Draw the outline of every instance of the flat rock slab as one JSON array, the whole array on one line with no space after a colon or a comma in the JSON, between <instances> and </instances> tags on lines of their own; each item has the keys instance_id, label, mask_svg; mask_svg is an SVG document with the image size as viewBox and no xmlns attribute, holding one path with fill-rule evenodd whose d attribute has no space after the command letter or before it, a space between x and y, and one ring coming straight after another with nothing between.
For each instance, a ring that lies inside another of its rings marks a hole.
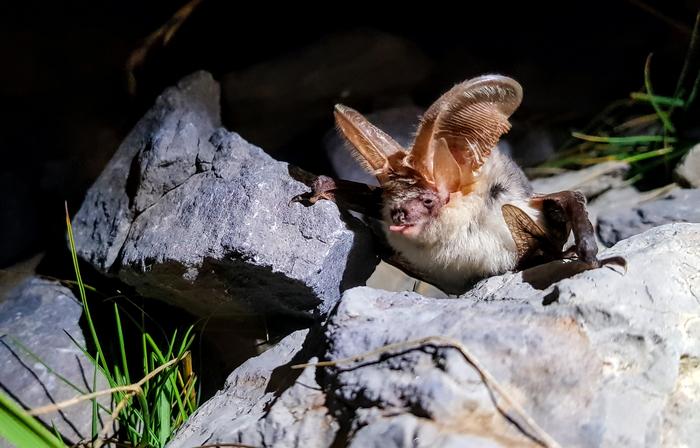
<instances>
[{"instance_id":1,"label":"flat rock slab","mask_svg":"<svg viewBox=\"0 0 700 448\"><path fill-rule=\"evenodd\" d=\"M80 347L85 348L85 341L79 323L82 313L82 306L70 290L55 282L32 277L17 286L0 305L0 387L26 409L53 404L85 393L108 388L107 382L98 371L96 388L93 388L94 365L83 354ZM50 427L54 425L63 436L75 443L91 437L92 403L87 401L58 412L43 415L38 417ZM99 400L109 409L109 396ZM108 413L99 412L104 422L108 417ZM75 388L63 381L58 375L70 382Z\"/></svg>"},{"instance_id":2,"label":"flat rock slab","mask_svg":"<svg viewBox=\"0 0 700 448\"><path fill-rule=\"evenodd\" d=\"M587 271L539 290L527 282L528 273L506 274L485 280L459 299L429 299L414 293L392 293L365 287L347 291L323 332L307 335L303 347L326 347L319 358L336 360L435 335L460 342L550 436L565 447L630 447L693 446L700 437L700 395L700 332L700 224L676 224L658 227L620 243L602 255L623 255L629 263L626 273L607 268ZM274 391L278 401L246 395L251 386L239 381L223 391L232 404L219 397L216 411L204 406L218 417L209 426L203 418L188 422L170 446L196 446L201 440L281 447L303 446L402 447L478 447L537 446L522 419L510 410L507 419L493 402L498 393L486 387L478 371L453 348L437 342L417 348L395 348L390 356L371 355L359 361L314 370L294 371L288 368L300 358L315 360L314 355L301 356L302 342L295 340L296 359L286 355L270 375L269 366L260 370L266 392ZM242 413L238 410L253 407L262 402L270 412ZM270 382L272 376L293 378L285 384ZM313 397L314 405L285 397ZM234 397L251 397L254 403L242 403ZM234 371L229 382L250 369ZM197 424L197 438L188 427ZM303 421L316 428L313 436Z\"/></svg>"},{"instance_id":3,"label":"flat rock slab","mask_svg":"<svg viewBox=\"0 0 700 448\"><path fill-rule=\"evenodd\" d=\"M606 246L610 246L622 240L645 231L651 228L665 224L679 222L700 223L700 189L677 189L662 198L647 202L632 208L609 209L599 215L597 228L599 237Z\"/></svg>"},{"instance_id":4,"label":"flat rock slab","mask_svg":"<svg viewBox=\"0 0 700 448\"><path fill-rule=\"evenodd\" d=\"M342 218L334 204L323 202L311 207L290 203L290 198L309 190L300 180L306 174L272 158L234 133L219 128L219 86L208 73L200 72L183 79L177 86L167 89L120 146L113 158L92 187L73 222L79 255L102 272L117 276L144 296L161 299L198 315L250 312L323 315L334 305L344 288L362 283L376 263L369 233L350 218Z\"/></svg>"},{"instance_id":5,"label":"flat rock slab","mask_svg":"<svg viewBox=\"0 0 700 448\"><path fill-rule=\"evenodd\" d=\"M676 168L675 173L678 179L679 183L689 187L700 188L700 144L697 144L690 149Z\"/></svg>"}]
</instances>

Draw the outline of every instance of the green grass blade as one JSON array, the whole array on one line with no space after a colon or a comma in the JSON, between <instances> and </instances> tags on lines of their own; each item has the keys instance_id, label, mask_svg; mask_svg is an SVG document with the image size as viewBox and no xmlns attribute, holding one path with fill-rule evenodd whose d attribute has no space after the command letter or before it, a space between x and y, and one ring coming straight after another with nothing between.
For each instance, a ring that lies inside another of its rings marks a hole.
<instances>
[{"instance_id":1,"label":"green grass blade","mask_svg":"<svg viewBox=\"0 0 700 448\"><path fill-rule=\"evenodd\" d=\"M666 147L657 150L649 151L639 154L622 159L621 160L628 163L633 163L652 158L668 154L673 151L673 147Z\"/></svg>"},{"instance_id":2,"label":"green grass blade","mask_svg":"<svg viewBox=\"0 0 700 448\"><path fill-rule=\"evenodd\" d=\"M631 92L630 97L636 101L647 102L651 103L652 101L659 105L667 106L680 107L684 107L685 102L682 98L668 97L655 95L651 95L647 93L636 92Z\"/></svg>"},{"instance_id":3,"label":"green grass blade","mask_svg":"<svg viewBox=\"0 0 700 448\"><path fill-rule=\"evenodd\" d=\"M149 333L145 333L146 340L153 351L157 358L156 357L157 364L163 364L170 360L166 358L156 343L153 339Z\"/></svg>"},{"instance_id":4,"label":"green grass blade","mask_svg":"<svg viewBox=\"0 0 700 448\"><path fill-rule=\"evenodd\" d=\"M159 422L158 440L160 444L159 446L164 446L171 434L171 410L169 401L162 391L157 400L157 410Z\"/></svg>"},{"instance_id":5,"label":"green grass blade","mask_svg":"<svg viewBox=\"0 0 700 448\"><path fill-rule=\"evenodd\" d=\"M81 395L87 394L86 392L78 386L57 372L53 369L47 364L37 355L33 351L27 347L17 339L6 334L5 337L11 340L12 344L17 346L36 362L40 363L49 373L53 375L66 385L73 389ZM71 339L75 344L75 340ZM79 347L79 349L83 349Z\"/></svg>"},{"instance_id":6,"label":"green grass blade","mask_svg":"<svg viewBox=\"0 0 700 448\"><path fill-rule=\"evenodd\" d=\"M685 109L689 108L692 103L694 102L697 95L698 91L700 88L700 68L695 79L692 87L691 92L686 102Z\"/></svg>"},{"instance_id":7,"label":"green grass blade","mask_svg":"<svg viewBox=\"0 0 700 448\"><path fill-rule=\"evenodd\" d=\"M621 145L632 145L656 142L664 142L664 136L654 135L643 135L619 137L610 137L589 135L577 132L572 132L572 136L581 140L599 143L605 143ZM676 142L675 138L670 137L666 139L670 142Z\"/></svg>"},{"instance_id":8,"label":"green grass blade","mask_svg":"<svg viewBox=\"0 0 700 448\"><path fill-rule=\"evenodd\" d=\"M650 73L650 67L652 54L649 54L646 60L644 71L644 81L646 92L648 95L650 103L662 122L665 130L671 133L675 133L675 128L671 122L668 113L662 110L656 100L652 89Z\"/></svg>"},{"instance_id":9,"label":"green grass blade","mask_svg":"<svg viewBox=\"0 0 700 448\"><path fill-rule=\"evenodd\" d=\"M90 360L92 364L96 366L100 371L108 382L111 387L115 387L119 385L118 383L110 371L106 371L102 369L97 359L93 356L83 347L67 332L65 332L74 344L80 349L84 356Z\"/></svg>"},{"instance_id":10,"label":"green grass blade","mask_svg":"<svg viewBox=\"0 0 700 448\"><path fill-rule=\"evenodd\" d=\"M64 443L47 429L42 423L30 415L14 402L4 393L0 392L0 436L18 448L33 448L38 447L61 448L65 447Z\"/></svg>"},{"instance_id":11,"label":"green grass blade","mask_svg":"<svg viewBox=\"0 0 700 448\"><path fill-rule=\"evenodd\" d=\"M99 363L100 361L105 372L109 370L95 328L87 301L85 289L80 272L72 227L68 210L67 202L65 204L65 215L68 237L69 237L70 249L77 283L78 283L80 298L83 305L83 309L93 342L94 343L98 353L96 357Z\"/></svg>"},{"instance_id":12,"label":"green grass blade","mask_svg":"<svg viewBox=\"0 0 700 448\"><path fill-rule=\"evenodd\" d=\"M91 433L93 441L98 435L99 433L99 422L98 405L97 398L93 398L91 401L92 408L91 411ZM93 365L93 380L92 389L93 391L97 390L97 374L98 368L96 362Z\"/></svg>"},{"instance_id":13,"label":"green grass blade","mask_svg":"<svg viewBox=\"0 0 700 448\"><path fill-rule=\"evenodd\" d=\"M58 440L64 441L63 440L63 438L60 432L53 421L51 423L51 429Z\"/></svg>"},{"instance_id":14,"label":"green grass blade","mask_svg":"<svg viewBox=\"0 0 700 448\"><path fill-rule=\"evenodd\" d=\"M116 302L113 303L114 310L115 320L117 332L117 336L124 377L127 385L131 383L126 355L126 351L125 347L124 338L120 316L119 308Z\"/></svg>"},{"instance_id":15,"label":"green grass blade","mask_svg":"<svg viewBox=\"0 0 700 448\"><path fill-rule=\"evenodd\" d=\"M684 84L693 61L694 57L699 54L698 47L700 44L700 12L698 12L695 21L689 45L684 62L676 87L674 95L675 97L680 98L685 95L684 88ZM686 108L690 105L689 99L686 103Z\"/></svg>"}]
</instances>

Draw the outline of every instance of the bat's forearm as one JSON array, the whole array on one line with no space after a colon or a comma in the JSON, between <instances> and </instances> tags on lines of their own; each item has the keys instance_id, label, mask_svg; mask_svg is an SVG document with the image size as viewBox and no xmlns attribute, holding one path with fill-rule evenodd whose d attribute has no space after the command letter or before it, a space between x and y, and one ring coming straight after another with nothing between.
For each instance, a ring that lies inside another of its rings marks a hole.
<instances>
[{"instance_id":1,"label":"bat's forearm","mask_svg":"<svg viewBox=\"0 0 700 448\"><path fill-rule=\"evenodd\" d=\"M312 204L322 199L334 201L341 210L352 210L376 219L381 219L381 197L382 193L381 188L351 181L334 179L323 175L318 177L310 184L312 191L309 193L301 195L294 198L295 201L311 203Z\"/></svg>"},{"instance_id":2,"label":"bat's forearm","mask_svg":"<svg viewBox=\"0 0 700 448\"><path fill-rule=\"evenodd\" d=\"M588 217L586 206L586 200L582 193L575 191L564 191L540 196L535 198L544 202L553 201L563 212L574 236L576 251L578 256L582 261L590 263L596 262L598 249L594 229Z\"/></svg>"}]
</instances>

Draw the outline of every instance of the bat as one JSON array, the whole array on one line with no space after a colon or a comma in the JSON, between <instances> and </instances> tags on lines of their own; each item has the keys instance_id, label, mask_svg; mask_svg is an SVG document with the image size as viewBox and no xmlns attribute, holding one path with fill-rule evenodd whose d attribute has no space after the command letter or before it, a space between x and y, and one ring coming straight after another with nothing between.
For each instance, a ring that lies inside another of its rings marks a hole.
<instances>
[{"instance_id":1,"label":"bat","mask_svg":"<svg viewBox=\"0 0 700 448\"><path fill-rule=\"evenodd\" d=\"M429 107L421 119L412 147L408 151L356 111L343 105L336 105L334 114L337 126L349 143L350 150L363 167L377 178L379 187L318 175L311 185L311 192L293 199L310 205L320 200L333 200L343 209L356 211L380 221L386 260L412 275L434 284L449 293L464 292L475 280L556 260L577 259L589 270L610 263L625 266L625 260L618 256L599 261L593 227L587 215L585 197L578 191L563 191L551 194L535 194L527 178L515 162L497 148L498 141L511 127L509 118L522 102L522 87L513 79L499 75L485 75L457 84ZM575 244L565 251L565 245L572 232Z\"/></svg>"}]
</instances>

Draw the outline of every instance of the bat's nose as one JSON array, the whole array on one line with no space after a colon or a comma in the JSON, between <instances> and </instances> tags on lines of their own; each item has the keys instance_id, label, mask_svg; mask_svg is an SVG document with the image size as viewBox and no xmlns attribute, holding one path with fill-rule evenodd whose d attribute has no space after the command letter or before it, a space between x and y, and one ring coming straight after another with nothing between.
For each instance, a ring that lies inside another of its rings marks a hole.
<instances>
[{"instance_id":1,"label":"bat's nose","mask_svg":"<svg viewBox=\"0 0 700 448\"><path fill-rule=\"evenodd\" d=\"M396 207L391 210L391 217L393 222L398 224L403 223L406 217L406 210L402 207Z\"/></svg>"}]
</instances>

